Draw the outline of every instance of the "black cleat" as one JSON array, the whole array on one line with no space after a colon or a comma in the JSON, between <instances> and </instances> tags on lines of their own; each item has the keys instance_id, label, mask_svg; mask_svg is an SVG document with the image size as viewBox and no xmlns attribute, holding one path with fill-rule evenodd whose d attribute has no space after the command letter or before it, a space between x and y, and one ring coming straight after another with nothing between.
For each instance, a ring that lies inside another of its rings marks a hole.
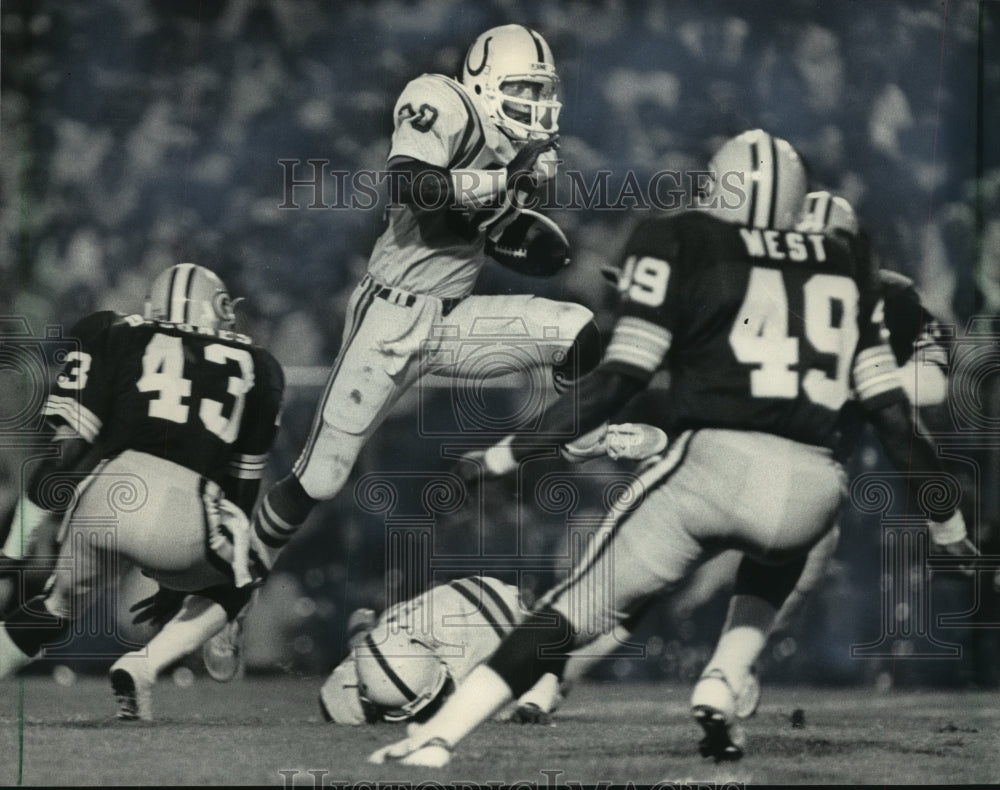
<instances>
[{"instance_id":1,"label":"black cleat","mask_svg":"<svg viewBox=\"0 0 1000 790\"><path fill-rule=\"evenodd\" d=\"M697 705L692 710L692 714L705 733L698 746L700 755L706 758L711 757L717 762L740 760L744 753L745 735L741 727L737 725L730 725L721 711L706 705Z\"/></svg>"},{"instance_id":2,"label":"black cleat","mask_svg":"<svg viewBox=\"0 0 1000 790\"><path fill-rule=\"evenodd\" d=\"M153 682L146 678L135 668L125 668L121 666L124 660L120 659L112 667L109 674L109 678L113 693L116 699L117 709L116 717L120 720L127 721L152 721L152 705L151 694Z\"/></svg>"},{"instance_id":3,"label":"black cleat","mask_svg":"<svg viewBox=\"0 0 1000 790\"><path fill-rule=\"evenodd\" d=\"M548 725L551 723L551 715L542 710L537 704L529 702L517 706L508 719L509 722L520 724L525 724Z\"/></svg>"}]
</instances>

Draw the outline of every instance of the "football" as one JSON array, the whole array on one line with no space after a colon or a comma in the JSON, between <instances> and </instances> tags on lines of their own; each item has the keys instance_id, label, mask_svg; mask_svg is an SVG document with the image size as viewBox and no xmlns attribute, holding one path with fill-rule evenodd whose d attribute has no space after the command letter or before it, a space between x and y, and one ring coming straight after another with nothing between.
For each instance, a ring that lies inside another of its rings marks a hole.
<instances>
[{"instance_id":1,"label":"football","mask_svg":"<svg viewBox=\"0 0 1000 790\"><path fill-rule=\"evenodd\" d=\"M502 265L522 274L539 277L552 276L569 263L569 243L565 235L555 222L539 213L528 209L517 209L501 217L488 231L485 246L486 254Z\"/></svg>"}]
</instances>

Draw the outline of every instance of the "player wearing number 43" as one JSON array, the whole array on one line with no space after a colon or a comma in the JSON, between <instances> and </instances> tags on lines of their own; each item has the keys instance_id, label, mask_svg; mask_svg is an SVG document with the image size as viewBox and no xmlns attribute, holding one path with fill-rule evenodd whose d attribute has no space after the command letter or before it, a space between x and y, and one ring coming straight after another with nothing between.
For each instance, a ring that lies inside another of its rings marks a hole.
<instances>
[{"instance_id":1,"label":"player wearing number 43","mask_svg":"<svg viewBox=\"0 0 1000 790\"><path fill-rule=\"evenodd\" d=\"M611 507L601 532L565 580L541 598L534 613L507 636L487 663L475 669L431 720L369 757L373 763L393 758L410 765L443 766L456 745L499 708L547 673L561 677L569 652L622 623L656 593L676 587L701 562L726 548L740 548L752 563L737 579L737 590L773 614L794 587L803 556L831 529L845 489L845 473L834 454L839 414L852 393L874 422L899 441L889 455L920 459L926 469L940 468L933 448L916 437L893 357L876 321L877 279L850 247L820 234L795 232L806 191L805 169L791 144L756 129L725 142L708 166L716 178L703 208L639 223L625 245L616 323L602 364L548 410L541 421L543 432L590 431L627 404L663 368L671 379L652 421L672 439L665 454L641 473L630 492ZM728 623L715 658L723 670L713 683L699 683L692 698L692 713L705 731L701 753L723 759L729 746L736 694L765 642L766 630L753 623ZM531 451L530 437L515 437L494 452L486 467L509 472ZM718 191L735 179L745 187L745 201ZM724 658L734 637L740 642L733 661Z\"/></svg>"},{"instance_id":2,"label":"player wearing number 43","mask_svg":"<svg viewBox=\"0 0 1000 790\"><path fill-rule=\"evenodd\" d=\"M562 233L543 220L519 211L518 205L554 174L557 121L561 105L556 96L558 78L551 50L540 34L521 25L507 25L484 31L467 51L460 80L437 74L423 74L406 85L396 104L388 168L394 175L388 225L374 245L367 272L349 301L341 348L320 401L308 439L291 472L268 491L254 516L254 532L276 553L304 523L318 501L331 499L341 491L360 451L398 399L426 373L476 381L510 372L509 342L534 350L533 359L518 355L530 369L551 368L555 385L593 367L600 357L600 336L588 308L529 295L470 295L480 271L489 258L527 273L552 275L568 260Z\"/></svg>"},{"instance_id":3,"label":"player wearing number 43","mask_svg":"<svg viewBox=\"0 0 1000 790\"><path fill-rule=\"evenodd\" d=\"M210 270L187 262L168 269L153 281L144 316L104 314L81 323L71 333L81 345L69 355L45 405L48 428L66 469L88 466L87 454L94 454L91 474L77 486L59 535L60 558L45 593L14 610L0 628L0 676L9 676L39 656L45 646L65 642L71 625L104 589L115 582L114 572L135 565L166 588L193 593L180 620L170 622L156 639L175 659L207 639L245 604L254 579L263 572L248 521L277 426L284 384L281 368L269 353L232 328L236 317L225 284ZM124 658L111 674L124 718L140 718L150 682L139 682ZM136 663L156 657L136 654Z\"/></svg>"}]
</instances>

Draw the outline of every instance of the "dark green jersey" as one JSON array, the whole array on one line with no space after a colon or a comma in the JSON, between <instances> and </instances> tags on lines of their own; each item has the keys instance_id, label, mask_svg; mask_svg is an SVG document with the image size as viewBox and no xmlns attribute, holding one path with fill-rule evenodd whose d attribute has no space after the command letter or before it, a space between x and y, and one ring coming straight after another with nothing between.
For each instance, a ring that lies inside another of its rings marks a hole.
<instances>
[{"instance_id":1,"label":"dark green jersey","mask_svg":"<svg viewBox=\"0 0 1000 790\"><path fill-rule=\"evenodd\" d=\"M634 230L625 247L621 269L618 319L604 363L623 372L646 376L658 370L668 370L671 379L656 420L669 434L692 428L709 427L767 432L813 445L834 446L838 414L853 392L869 408L903 395L894 374L895 364L877 318L878 287L868 259L846 243L821 234L748 228L726 223L699 211L644 221Z\"/></svg>"},{"instance_id":2,"label":"dark green jersey","mask_svg":"<svg viewBox=\"0 0 1000 790\"><path fill-rule=\"evenodd\" d=\"M152 321L136 315L120 317L105 313L84 319L70 333L79 340L79 348L69 355L44 408L50 420L64 423L99 447L104 458L128 449L144 452L172 461L219 482L224 475L252 480L261 477L267 453L276 432L284 383L280 366L266 350L253 345L249 337L234 332Z\"/></svg>"}]
</instances>

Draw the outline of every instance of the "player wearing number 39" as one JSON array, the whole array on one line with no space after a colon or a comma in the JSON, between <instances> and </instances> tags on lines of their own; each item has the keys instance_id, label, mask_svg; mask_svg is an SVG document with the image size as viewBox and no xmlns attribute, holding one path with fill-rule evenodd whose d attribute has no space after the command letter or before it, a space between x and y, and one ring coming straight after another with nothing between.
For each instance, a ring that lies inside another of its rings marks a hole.
<instances>
[{"instance_id":1,"label":"player wearing number 39","mask_svg":"<svg viewBox=\"0 0 1000 790\"><path fill-rule=\"evenodd\" d=\"M663 458L642 471L630 495L612 507L601 533L567 579L541 598L534 613L508 635L488 662L474 670L434 717L403 740L372 753L371 762L398 759L409 765L445 765L454 746L503 704L549 672L561 678L568 652L613 629L653 595L680 582L701 562L726 548L738 548L761 564L775 566L752 590L765 605L780 604L798 577L781 569L803 556L831 527L845 488L845 473L833 456L838 415L853 392L864 409L910 419L891 353L872 318L877 297L874 275L849 248L821 235L795 232L806 191L805 169L791 144L756 129L725 142L710 164L714 186L700 209L646 220L634 229L624 250L616 324L602 364L545 413L542 430L558 432L574 423L580 432L592 430L643 389L659 369L671 376L656 423L671 439ZM704 753L723 758L735 690L743 687L745 676L721 680L722 692L700 683L691 707L710 737ZM491 470L514 469L530 442L515 436L503 464L495 451ZM745 674L756 657L752 648L737 668ZM763 633L751 646L763 648Z\"/></svg>"},{"instance_id":2,"label":"player wearing number 39","mask_svg":"<svg viewBox=\"0 0 1000 790\"><path fill-rule=\"evenodd\" d=\"M166 588L198 594L235 614L248 597L252 579L263 574L247 518L253 506L269 449L276 433L284 383L280 366L268 352L232 329L236 317L226 287L212 271L188 262L169 268L152 282L144 316L103 313L82 321L71 333L81 345L70 353L45 405L47 425L67 467L94 468L76 489L61 528L59 561L44 594L15 610L0 627L0 676L8 676L37 657L43 648L65 642L71 625L126 566L137 566ZM202 642L226 622L221 614L198 637Z\"/></svg>"},{"instance_id":3,"label":"player wearing number 39","mask_svg":"<svg viewBox=\"0 0 1000 790\"><path fill-rule=\"evenodd\" d=\"M395 403L424 374L479 380L508 373L511 362L503 338L536 351L531 359L524 359L526 372L551 367L554 384L598 363L600 340L590 309L531 295L470 295L482 267L490 259L530 275L555 275L569 261L563 234L542 215L520 210L555 172L557 119L561 105L556 96L558 78L550 48L539 33L517 24L489 29L477 38L465 57L461 81L439 74L423 74L406 85L396 104L388 168L393 176L388 226L376 242L365 275L349 301L341 348L318 406L309 438L290 474L269 490L253 520L259 538L277 552L305 521L318 501L332 499L343 487L362 447ZM476 335L492 337L491 343L476 342Z\"/></svg>"}]
</instances>

